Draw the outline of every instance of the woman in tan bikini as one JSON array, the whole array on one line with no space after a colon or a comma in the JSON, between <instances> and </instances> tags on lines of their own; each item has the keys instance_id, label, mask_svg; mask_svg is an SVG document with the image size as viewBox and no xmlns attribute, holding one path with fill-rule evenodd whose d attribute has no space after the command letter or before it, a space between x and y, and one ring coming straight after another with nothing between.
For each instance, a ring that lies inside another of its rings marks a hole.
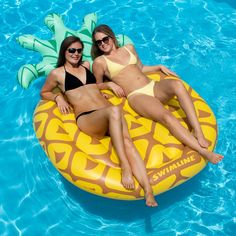
<instances>
[{"instance_id":1,"label":"woman in tan bikini","mask_svg":"<svg viewBox=\"0 0 236 236\"><path fill-rule=\"evenodd\" d=\"M98 83L101 83L100 88L105 89L110 88L119 96L126 96L130 105L136 112L145 117L161 123L166 126L175 137L183 143L198 152L212 163L215 164L219 162L223 157L222 155L211 152L207 149L209 145L204 136L197 118L194 106L189 95L182 82L178 80L170 79L163 80L159 82L155 82L149 79L145 74L146 73L156 71L161 71L166 74L176 76L176 74L162 65L152 66L146 66L142 64L132 44L121 47L119 47L114 33L108 25L100 25L95 28L93 32L93 44L91 53L94 60L93 67L94 74ZM174 96L177 96L178 99L182 108L185 112L190 123L194 131L194 134L190 133L187 129L183 127L177 119L162 105L164 104ZM104 76L115 82L103 83Z\"/></svg>"},{"instance_id":2,"label":"woman in tan bikini","mask_svg":"<svg viewBox=\"0 0 236 236\"><path fill-rule=\"evenodd\" d=\"M82 53L84 45L78 37L72 36L65 38L61 45L57 66L48 76L46 81L41 91L41 95L43 99L55 101L61 113L65 114L69 113L73 110L75 114L78 127L84 132L96 138L103 138L108 132L111 137L112 142L119 158L122 171L121 181L125 188L132 190L134 187L134 180L132 174L133 174L144 189L146 201L146 205L151 206L157 206L149 181L144 164L129 135L126 123L124 119L121 111L118 106L113 106L101 93L96 83L96 79L89 69L89 62L82 62ZM54 94L53 90L58 87L64 94L60 93Z\"/></svg>"}]
</instances>

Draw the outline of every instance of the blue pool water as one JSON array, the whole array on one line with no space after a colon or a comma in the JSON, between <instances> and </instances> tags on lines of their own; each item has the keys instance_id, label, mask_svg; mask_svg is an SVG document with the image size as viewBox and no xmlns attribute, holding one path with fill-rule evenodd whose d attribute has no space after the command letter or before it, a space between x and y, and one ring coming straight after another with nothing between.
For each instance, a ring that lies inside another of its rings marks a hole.
<instances>
[{"instance_id":1,"label":"blue pool water","mask_svg":"<svg viewBox=\"0 0 236 236\"><path fill-rule=\"evenodd\" d=\"M141 0L137 1L131 0L75 0L71 1L65 0L58 1L54 0L1 0L0 5L1 12L0 19L0 78L1 82L0 99L1 114L0 119L0 151L0 235L110 235L114 236L119 235L159 235L235 235L236 229L236 118L236 13L236 0L197 0L193 1L181 0ZM102 198L79 190L62 178L49 161L35 136L32 124L33 111L40 98L38 94L45 78L36 79L28 90L23 90L16 81L17 70L24 64L37 63L41 60L40 55L22 48L16 43L16 37L25 34L32 34L43 39L50 39L52 35L43 22L48 13L59 13L63 15L66 25L73 29L78 29L84 16L95 11L99 17L99 23L109 24L117 34L124 33L132 39L144 64L164 64L173 70L192 86L208 103L214 112L218 122L219 136L216 151L225 155L224 161L217 166L209 165L199 174L186 183L170 191L156 197L160 206L154 209L145 208L144 201L125 202Z\"/></svg>"}]
</instances>

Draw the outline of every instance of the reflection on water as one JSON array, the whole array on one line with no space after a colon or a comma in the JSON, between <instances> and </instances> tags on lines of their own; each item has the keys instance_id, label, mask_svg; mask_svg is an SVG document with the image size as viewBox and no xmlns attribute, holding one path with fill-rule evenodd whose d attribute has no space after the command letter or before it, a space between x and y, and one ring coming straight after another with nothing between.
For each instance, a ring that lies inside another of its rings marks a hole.
<instances>
[{"instance_id":1,"label":"reflection on water","mask_svg":"<svg viewBox=\"0 0 236 236\"><path fill-rule=\"evenodd\" d=\"M236 1L224 0L202 0L194 1L172 0L164 1L158 0L142 1L121 0L53 1L49 0L39 1L21 0L13 1L5 0L0 2L1 13L0 20L0 58L1 62L0 78L1 82L0 99L1 114L0 119L0 147L1 151L0 166L0 181L1 185L0 204L0 232L4 235L102 235L158 236L195 235L232 235L236 231L235 227L236 191L236 164L234 160L236 156L236 99L235 76L236 40L235 19L231 16L235 15ZM38 63L41 59L39 54L24 49L17 44L16 37L23 34L31 34L46 40L53 36L43 22L45 16L55 12L62 14L68 27L74 29L78 29L82 19L87 13L96 12L99 18L99 23L109 24L116 32L128 35L134 42L144 64L164 64L174 70L204 98L215 113L218 122L219 136L216 151L225 155L224 161L217 166L209 165L199 174L179 187L156 197L160 207L153 209L146 208L143 200L130 202L107 199L92 195L76 188L61 177L43 151L34 133L32 122L34 109L39 100L39 93L45 78L40 78L34 81L29 90L23 90L16 81L16 74L21 65L28 63Z\"/></svg>"},{"instance_id":2,"label":"reflection on water","mask_svg":"<svg viewBox=\"0 0 236 236\"><path fill-rule=\"evenodd\" d=\"M213 0L220 3L226 3L230 5L231 7L236 8L236 1L234 0Z\"/></svg>"}]
</instances>

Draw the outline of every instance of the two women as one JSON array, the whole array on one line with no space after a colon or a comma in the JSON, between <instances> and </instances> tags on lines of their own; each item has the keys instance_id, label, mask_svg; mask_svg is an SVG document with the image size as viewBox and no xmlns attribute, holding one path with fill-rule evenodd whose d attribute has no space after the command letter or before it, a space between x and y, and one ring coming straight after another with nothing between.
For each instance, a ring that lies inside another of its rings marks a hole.
<instances>
[{"instance_id":1,"label":"two women","mask_svg":"<svg viewBox=\"0 0 236 236\"><path fill-rule=\"evenodd\" d=\"M94 29L92 38L93 42L92 51L92 56L94 60L93 67L93 72L101 89L111 88L118 96L126 96L130 105L136 112L145 117L161 123L166 126L173 135L181 142L198 152L212 163L215 164L219 162L223 157L222 155L211 152L207 149L209 145L204 136L197 118L194 106L188 93L181 81L172 79L168 79L157 82L151 80L144 74L146 73L156 71L161 71L166 74L176 76L176 74L165 67L161 65L153 66L146 66L142 64L133 46L129 45L119 47L114 33L108 25L100 25ZM177 119L162 105L164 104L174 96L177 96L179 102L187 117L190 124L194 130L193 134L183 127ZM103 79L105 77L116 83L103 83Z\"/></svg>"},{"instance_id":2,"label":"two women","mask_svg":"<svg viewBox=\"0 0 236 236\"><path fill-rule=\"evenodd\" d=\"M133 174L144 189L147 206L158 206L154 198L144 164L131 139L128 132L127 126L120 109L118 106L113 106L101 93L97 86L95 78L89 69L89 62L82 62L83 42L77 37L73 36L69 36L62 42L57 63L57 68L52 71L48 76L46 81L41 91L41 95L43 99L55 101L61 113L65 114L69 113L73 110L75 114L77 125L83 132L97 138L103 138L108 132L111 137L112 142L119 158L122 171L121 181L125 188L130 189L134 188ZM58 87L59 87L62 93L53 94L53 90Z\"/></svg>"}]
</instances>

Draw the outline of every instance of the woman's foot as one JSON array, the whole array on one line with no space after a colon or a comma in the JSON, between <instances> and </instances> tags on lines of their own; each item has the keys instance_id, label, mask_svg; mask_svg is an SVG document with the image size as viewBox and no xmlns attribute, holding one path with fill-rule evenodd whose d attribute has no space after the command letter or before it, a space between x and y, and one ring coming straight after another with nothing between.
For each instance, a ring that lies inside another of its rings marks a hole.
<instances>
[{"instance_id":1,"label":"woman's foot","mask_svg":"<svg viewBox=\"0 0 236 236\"><path fill-rule=\"evenodd\" d=\"M124 168L122 170L122 174L121 181L123 185L126 189L130 190L134 189L134 181L133 177L132 172L130 169Z\"/></svg>"},{"instance_id":2,"label":"woman's foot","mask_svg":"<svg viewBox=\"0 0 236 236\"><path fill-rule=\"evenodd\" d=\"M197 133L196 131L194 135L198 141L199 145L203 148L208 148L210 144L204 136L202 132Z\"/></svg>"},{"instance_id":3,"label":"woman's foot","mask_svg":"<svg viewBox=\"0 0 236 236\"><path fill-rule=\"evenodd\" d=\"M151 186L155 184L155 183L152 177L150 177L149 180L149 182Z\"/></svg>"},{"instance_id":4,"label":"woman's foot","mask_svg":"<svg viewBox=\"0 0 236 236\"><path fill-rule=\"evenodd\" d=\"M213 164L216 164L222 160L224 156L223 155L214 153L209 151L210 150L204 149L203 150L201 153L207 160Z\"/></svg>"},{"instance_id":5,"label":"woman's foot","mask_svg":"<svg viewBox=\"0 0 236 236\"><path fill-rule=\"evenodd\" d=\"M200 138L197 137L198 142L200 146L204 148L208 148L209 146L209 142L203 137L198 137Z\"/></svg>"},{"instance_id":6,"label":"woman's foot","mask_svg":"<svg viewBox=\"0 0 236 236\"><path fill-rule=\"evenodd\" d=\"M152 192L148 192L150 193L146 193L145 196L146 201L146 205L150 207L154 207L158 206L158 205L154 197Z\"/></svg>"}]
</instances>

